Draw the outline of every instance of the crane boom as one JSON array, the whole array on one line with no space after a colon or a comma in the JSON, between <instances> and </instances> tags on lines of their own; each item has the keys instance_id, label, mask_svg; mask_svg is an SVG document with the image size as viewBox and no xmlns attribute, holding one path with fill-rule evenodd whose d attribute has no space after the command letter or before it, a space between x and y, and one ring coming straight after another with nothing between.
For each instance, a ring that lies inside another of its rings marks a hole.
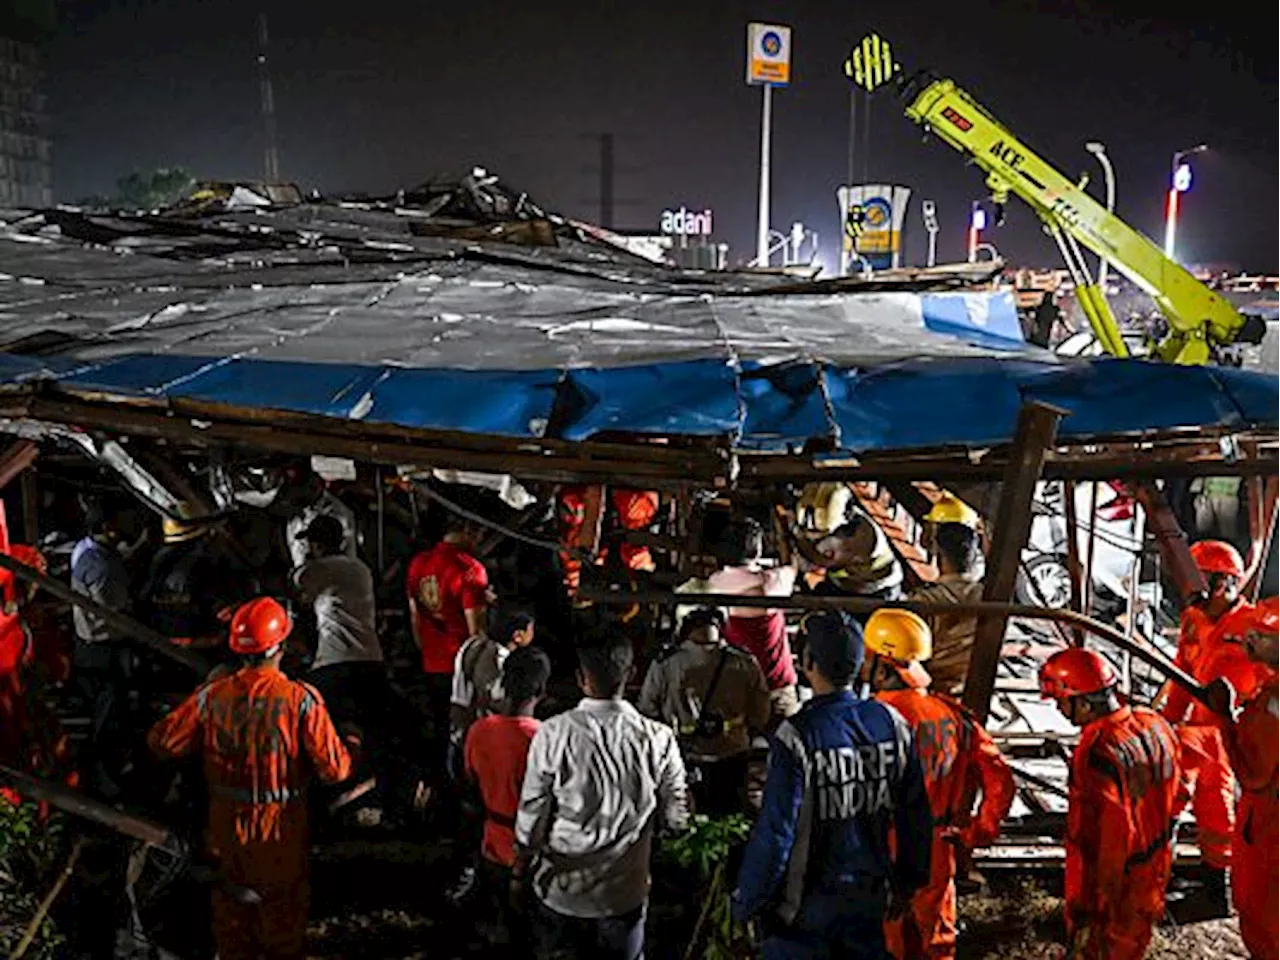
<instances>
[{"instance_id":1,"label":"crane boom","mask_svg":"<svg viewBox=\"0 0 1280 960\"><path fill-rule=\"evenodd\" d=\"M993 202L1002 206L1012 193L1032 207L1057 242L1075 282L1078 299L1104 349L1120 357L1128 354L1120 329L1100 287L1093 280L1080 248L1085 248L1105 260L1152 298L1168 322L1169 332L1153 349L1154 357L1179 364L1205 364L1213 358L1215 349L1261 335L1262 327L1245 319L1230 302L1216 294L1163 252L1159 246L1115 215L1037 154L952 80L920 74L904 79L886 41L873 34L855 47L844 69L853 83L870 91L893 81L907 100L906 116L967 156L984 171Z\"/></svg>"}]
</instances>

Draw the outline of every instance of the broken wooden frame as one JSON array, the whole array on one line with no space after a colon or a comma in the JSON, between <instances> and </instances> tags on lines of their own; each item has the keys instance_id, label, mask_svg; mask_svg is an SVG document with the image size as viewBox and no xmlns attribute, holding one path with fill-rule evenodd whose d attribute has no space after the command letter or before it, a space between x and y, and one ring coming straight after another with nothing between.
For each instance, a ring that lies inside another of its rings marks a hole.
<instances>
[{"instance_id":1,"label":"broken wooden frame","mask_svg":"<svg viewBox=\"0 0 1280 960\"><path fill-rule=\"evenodd\" d=\"M1004 496L988 563L988 581L971 672L970 706L984 716L993 689L1006 617L1012 615L1084 626L1082 622L1032 607L1019 614L1008 604L1030 521L1030 498L1039 480L1124 479L1137 486L1146 506L1159 476L1233 475L1270 478L1277 472L1276 436L1254 432L1229 435L1222 431L1199 431L1152 437L1103 438L1092 444L1057 445L1051 425L1062 413L1035 404L1025 409L1014 442L981 451L962 449L884 453L840 460L821 454L756 454L732 450L724 439L631 437L573 442L550 439L515 439L412 429L270 410L256 410L185 400L120 399L37 384L0 395L0 418L22 426L22 436L88 436L148 438L199 453L231 448L296 456L331 455L382 466L456 469L510 474L525 479L598 486L609 483L665 490L688 512L691 493L703 489L775 503L784 487L811 482L876 480L902 487L916 480L955 484L1003 482L1017 497ZM1185 555L1186 538L1167 531L1161 545ZM148 645L162 641L165 654L190 655L154 634ZM584 524L583 537L592 538L596 524ZM1107 638L1123 648L1126 639L1115 633Z\"/></svg>"}]
</instances>

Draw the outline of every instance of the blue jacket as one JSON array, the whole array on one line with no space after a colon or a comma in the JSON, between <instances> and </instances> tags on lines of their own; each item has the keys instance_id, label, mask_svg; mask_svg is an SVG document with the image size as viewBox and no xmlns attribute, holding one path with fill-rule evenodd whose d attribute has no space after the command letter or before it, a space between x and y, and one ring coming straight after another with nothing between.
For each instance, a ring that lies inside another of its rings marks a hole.
<instances>
[{"instance_id":1,"label":"blue jacket","mask_svg":"<svg viewBox=\"0 0 1280 960\"><path fill-rule=\"evenodd\" d=\"M929 878L932 820L921 766L909 727L899 713L882 703L860 699L847 690L812 698L797 714L779 726L772 745L761 813L748 842L734 895L735 915L746 919L773 903L784 922L793 922L807 893L834 892L847 885L882 881L904 896L924 885ZM896 832L896 859L889 855L889 833Z\"/></svg>"}]
</instances>

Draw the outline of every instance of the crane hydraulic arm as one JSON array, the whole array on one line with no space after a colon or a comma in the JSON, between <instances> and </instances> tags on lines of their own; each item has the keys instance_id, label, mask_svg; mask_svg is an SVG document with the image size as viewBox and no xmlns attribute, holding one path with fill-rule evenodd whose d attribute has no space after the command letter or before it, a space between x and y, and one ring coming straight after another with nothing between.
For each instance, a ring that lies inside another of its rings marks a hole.
<instances>
[{"instance_id":1,"label":"crane hydraulic arm","mask_svg":"<svg viewBox=\"0 0 1280 960\"><path fill-rule=\"evenodd\" d=\"M1081 184L1072 181L1035 153L953 81L919 73L906 78L886 41L874 34L862 39L843 66L852 83L871 92L892 82L906 101L905 115L968 157L986 173L986 182L998 211L1012 193L1032 207L1057 243L1076 286L1077 297L1104 350L1119 357L1129 355L1119 327L1101 288L1095 283L1081 250L1082 246L1108 262L1154 299L1169 325L1169 333L1152 347L1155 358L1182 364L1210 363L1217 349L1240 340L1258 343L1266 327L1260 320L1247 318L1166 255L1158 246L1090 197Z\"/></svg>"}]
</instances>

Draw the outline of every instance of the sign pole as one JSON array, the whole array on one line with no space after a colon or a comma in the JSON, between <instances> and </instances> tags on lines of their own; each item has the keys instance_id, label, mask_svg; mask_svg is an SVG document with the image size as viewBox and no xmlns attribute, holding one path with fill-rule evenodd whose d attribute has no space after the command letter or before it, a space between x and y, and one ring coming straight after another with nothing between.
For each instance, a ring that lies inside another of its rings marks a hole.
<instances>
[{"instance_id":1,"label":"sign pole","mask_svg":"<svg viewBox=\"0 0 1280 960\"><path fill-rule=\"evenodd\" d=\"M762 98L761 142L756 265L763 268L768 266L769 254L770 194L771 113L771 97L772 85L765 82L762 86Z\"/></svg>"}]
</instances>

